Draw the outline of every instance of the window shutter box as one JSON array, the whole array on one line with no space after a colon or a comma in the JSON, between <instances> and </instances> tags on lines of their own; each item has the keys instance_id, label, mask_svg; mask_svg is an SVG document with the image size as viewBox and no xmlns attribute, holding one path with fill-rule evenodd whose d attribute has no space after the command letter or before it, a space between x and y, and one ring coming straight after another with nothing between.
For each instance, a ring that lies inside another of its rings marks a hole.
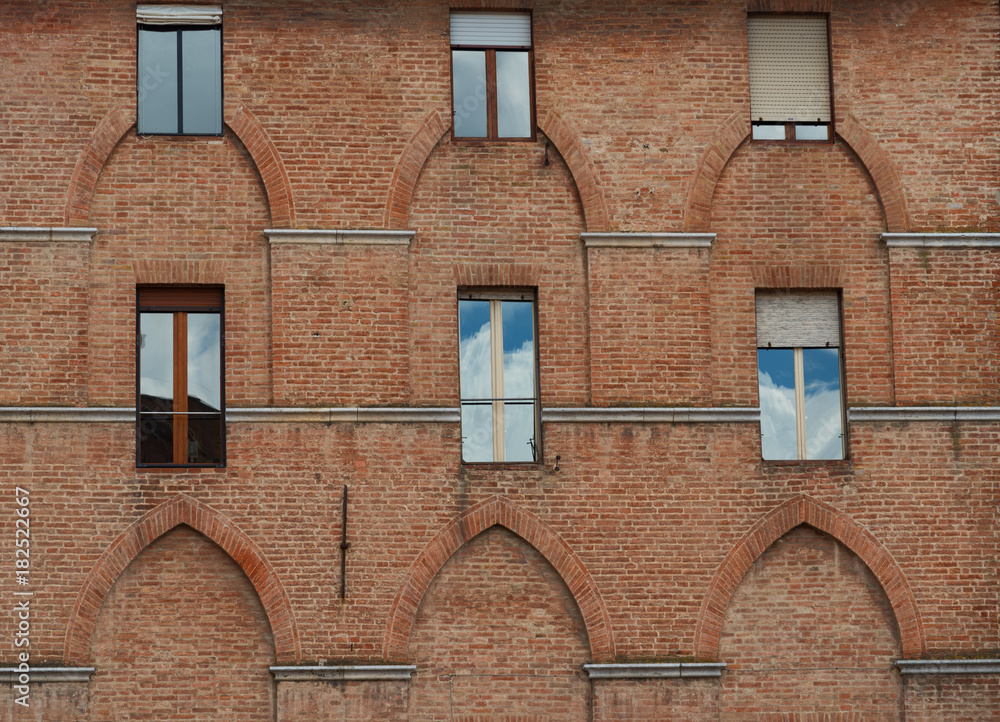
<instances>
[{"instance_id":1,"label":"window shutter box","mask_svg":"<svg viewBox=\"0 0 1000 722\"><path fill-rule=\"evenodd\" d=\"M470 46L530 48L532 44L531 39L531 19L529 14L508 12L451 12L451 46Z\"/></svg>"},{"instance_id":2,"label":"window shutter box","mask_svg":"<svg viewBox=\"0 0 1000 722\"><path fill-rule=\"evenodd\" d=\"M762 348L809 348L838 347L840 338L839 301L837 291L800 292L757 291L756 298L757 347Z\"/></svg>"},{"instance_id":3,"label":"window shutter box","mask_svg":"<svg viewBox=\"0 0 1000 722\"><path fill-rule=\"evenodd\" d=\"M148 308L184 310L189 309L214 309L221 308L223 301L223 288L214 286L179 287L165 286L145 286L137 288L138 302L139 309Z\"/></svg>"},{"instance_id":4,"label":"window shutter box","mask_svg":"<svg viewBox=\"0 0 1000 722\"><path fill-rule=\"evenodd\" d=\"M222 7L218 5L137 5L137 23L147 25L217 25L222 23Z\"/></svg>"},{"instance_id":5,"label":"window shutter box","mask_svg":"<svg viewBox=\"0 0 1000 722\"><path fill-rule=\"evenodd\" d=\"M749 75L752 121L792 122L831 122L827 20L825 16L780 16L748 16L749 64Z\"/></svg>"}]
</instances>

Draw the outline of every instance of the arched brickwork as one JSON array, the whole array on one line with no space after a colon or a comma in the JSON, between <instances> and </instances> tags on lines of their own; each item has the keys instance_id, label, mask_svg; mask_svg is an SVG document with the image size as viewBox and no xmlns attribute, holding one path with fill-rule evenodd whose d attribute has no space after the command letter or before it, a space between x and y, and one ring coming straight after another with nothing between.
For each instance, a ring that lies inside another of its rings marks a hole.
<instances>
[{"instance_id":1,"label":"arched brickwork","mask_svg":"<svg viewBox=\"0 0 1000 722\"><path fill-rule=\"evenodd\" d=\"M593 579L580 560L565 542L547 525L532 514L498 497L492 497L475 505L448 523L420 553L409 569L391 608L383 649L383 658L388 661L405 661L410 635L422 597L438 571L464 543L492 526L500 525L521 537L539 551L560 575L576 601L586 626L591 648L591 654L595 663L614 660L614 645L608 612Z\"/></svg>"},{"instance_id":2,"label":"arched brickwork","mask_svg":"<svg viewBox=\"0 0 1000 722\"><path fill-rule=\"evenodd\" d=\"M750 129L749 114L743 108L730 116L716 132L702 156L690 186L685 211L685 231L710 232L711 206L715 189L727 163L740 146L749 139ZM910 221L902 185L895 170L877 142L852 115L837 125L837 134L860 159L873 181L885 215L887 230L891 232L903 232L909 230Z\"/></svg>"},{"instance_id":3,"label":"arched brickwork","mask_svg":"<svg viewBox=\"0 0 1000 722\"><path fill-rule=\"evenodd\" d=\"M415 188L422 169L433 150L449 131L451 126L438 111L431 111L424 118L408 143L393 173L384 218L384 228L405 229L409 222L409 213ZM538 128L554 145L564 160L572 175L580 196L586 229L591 232L609 231L607 208L602 187L597 173L575 131L554 111L554 110L538 121Z\"/></svg>"},{"instance_id":4,"label":"arched brickwork","mask_svg":"<svg viewBox=\"0 0 1000 722\"><path fill-rule=\"evenodd\" d=\"M122 107L111 111L100 123L78 159L70 184L64 216L66 226L82 226L88 223L91 200L103 168L115 147L135 123L135 112L133 107ZM275 147L257 119L244 108L239 108L230 122L226 124L247 148L264 184L271 218L271 225L275 227L293 227L294 213L291 192L287 174Z\"/></svg>"},{"instance_id":5,"label":"arched brickwork","mask_svg":"<svg viewBox=\"0 0 1000 722\"><path fill-rule=\"evenodd\" d=\"M845 285L846 273L844 267L825 264L794 265L790 264L771 264L767 265L755 265L750 269L754 288L763 289L803 289L807 288L826 289L840 289Z\"/></svg>"},{"instance_id":6,"label":"arched brickwork","mask_svg":"<svg viewBox=\"0 0 1000 722\"><path fill-rule=\"evenodd\" d=\"M213 541L239 564L253 585L267 614L274 638L275 654L278 662L299 662L301 657L300 641L289 600L272 567L255 544L227 518L203 503L183 494L179 495L151 510L117 537L99 559L83 584L72 613L68 627L65 646L65 659L68 664L86 664L89 658L91 639L102 603L118 577L143 549L162 535L181 524L189 526Z\"/></svg>"},{"instance_id":7,"label":"arched brickwork","mask_svg":"<svg viewBox=\"0 0 1000 722\"><path fill-rule=\"evenodd\" d=\"M842 512L800 494L785 502L770 512L751 529L729 553L714 576L700 610L695 637L695 656L699 659L713 660L718 658L722 623L730 601L744 575L767 548L783 535L797 526L805 524L831 535L856 554L872 571L885 591L894 612L900 633L904 657L919 658L925 653L925 643L922 625L913 595L900 569L892 557L871 535Z\"/></svg>"}]
</instances>

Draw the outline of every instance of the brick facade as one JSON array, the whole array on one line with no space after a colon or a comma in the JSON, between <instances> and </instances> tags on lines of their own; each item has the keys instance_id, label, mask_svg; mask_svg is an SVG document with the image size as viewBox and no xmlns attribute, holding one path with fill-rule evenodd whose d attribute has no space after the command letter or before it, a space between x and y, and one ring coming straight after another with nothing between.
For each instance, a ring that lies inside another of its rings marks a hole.
<instances>
[{"instance_id":1,"label":"brick facade","mask_svg":"<svg viewBox=\"0 0 1000 722\"><path fill-rule=\"evenodd\" d=\"M0 719L550 720L749 719L987 719L1000 716L1000 471L1000 315L1000 58L1000 9L988 0L628 2L340 2L224 0L222 136L137 136L135 3L50 1L0 3L0 169L0 486L10 501L0 519L0 596L30 590L30 708L18 704L16 672L6 672ZM137 286L224 286L226 464L218 468L136 468ZM756 353L755 291L817 288L840 292L847 459L832 461L762 461ZM462 464L457 291L501 287L537 292L537 359L542 425L538 464ZM537 136L532 141L472 143L452 139L448 8L532 11ZM750 139L746 12L828 12L835 135L830 144L758 143ZM16 584L14 489L30 494L30 584ZM902 674L897 660L984 660L975 674ZM16 669L18 617L0 613L0 665ZM621 664L611 676L593 676L592 664Z\"/></svg>"}]
</instances>

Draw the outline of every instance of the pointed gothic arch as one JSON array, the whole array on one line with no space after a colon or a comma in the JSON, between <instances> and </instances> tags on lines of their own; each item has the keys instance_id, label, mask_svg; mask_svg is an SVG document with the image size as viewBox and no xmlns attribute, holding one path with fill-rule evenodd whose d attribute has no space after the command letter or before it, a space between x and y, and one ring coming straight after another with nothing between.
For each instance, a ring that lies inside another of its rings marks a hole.
<instances>
[{"instance_id":1,"label":"pointed gothic arch","mask_svg":"<svg viewBox=\"0 0 1000 722\"><path fill-rule=\"evenodd\" d=\"M252 583L268 617L274 639L275 653L278 662L300 662L301 646L289 599L274 570L261 551L232 521L207 505L184 494L180 494L152 509L118 536L103 553L87 577L79 593L68 625L64 653L67 664L84 665L89 660L91 640L102 604L117 579L133 560L151 543L179 525L186 525L199 532L215 543L239 565Z\"/></svg>"},{"instance_id":2,"label":"pointed gothic arch","mask_svg":"<svg viewBox=\"0 0 1000 722\"><path fill-rule=\"evenodd\" d=\"M593 661L605 662L614 660L614 645L608 612L594 580L572 549L546 524L533 514L501 498L495 496L476 504L449 522L423 549L408 570L391 607L383 649L383 658L388 661L405 660L410 636L421 600L439 570L464 543L493 526L502 526L520 537L537 550L555 569L567 586L581 613L588 633Z\"/></svg>"},{"instance_id":3,"label":"pointed gothic arch","mask_svg":"<svg viewBox=\"0 0 1000 722\"><path fill-rule=\"evenodd\" d=\"M868 532L847 516L834 508L800 494L779 505L752 527L728 554L714 575L700 609L695 636L694 654L697 659L717 659L724 616L736 589L751 566L772 544L791 529L804 524L830 535L856 554L871 570L885 591L895 615L900 634L904 657L919 658L924 654L926 647L921 621L914 597L900 568L887 550Z\"/></svg>"}]
</instances>

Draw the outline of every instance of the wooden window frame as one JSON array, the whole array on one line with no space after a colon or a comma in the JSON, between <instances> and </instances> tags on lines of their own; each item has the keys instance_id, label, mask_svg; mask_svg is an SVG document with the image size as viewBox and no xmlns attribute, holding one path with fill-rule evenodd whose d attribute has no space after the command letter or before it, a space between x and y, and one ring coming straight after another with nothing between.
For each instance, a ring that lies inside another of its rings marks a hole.
<instances>
[{"instance_id":1,"label":"wooden window frame","mask_svg":"<svg viewBox=\"0 0 1000 722\"><path fill-rule=\"evenodd\" d=\"M788 12L755 12L747 14L747 18L758 17L792 16L805 17L824 17L826 21L826 34L828 66L828 86L830 106L830 122L821 123L805 121L765 121L755 120L751 117L751 128L750 139L752 143L761 144L785 145L790 144L815 145L831 145L835 143L836 132L835 127L835 104L833 83L832 40L830 13ZM828 139L813 140L796 138L795 125L825 125L828 129ZM754 128L758 126L784 126L785 132L785 139L754 139ZM750 93L748 84L748 107L750 107Z\"/></svg>"},{"instance_id":2,"label":"wooden window frame","mask_svg":"<svg viewBox=\"0 0 1000 722\"><path fill-rule=\"evenodd\" d=\"M489 399L465 399L460 396L460 416L463 406L470 402L481 404L488 401L492 407L494 457L492 461L466 461L464 457L464 439L463 435L461 458L463 465L473 467L497 467L535 465L541 464L543 459L542 443L538 322L538 307L537 288L472 287L459 289L457 296L456 313L460 302L466 300L491 301L491 383L496 386L496 359L499 339L500 355L502 359L502 324L498 326L493 322L494 314L501 317L502 313L499 308L494 312L493 303L501 304L505 301L530 301L532 305L532 328L534 344L534 356L533 360L534 380L533 414L534 434L533 459L528 461L508 461L502 458L497 459L497 449L503 454L506 427L503 406L508 400L502 396ZM459 371L461 375L461 353L459 349Z\"/></svg>"},{"instance_id":3,"label":"wooden window frame","mask_svg":"<svg viewBox=\"0 0 1000 722\"><path fill-rule=\"evenodd\" d=\"M449 63L451 86L452 121L451 128L451 138L454 143L465 145L484 145L488 143L535 142L537 138L537 126L535 88L534 43L534 26L532 12L518 10L511 13L528 14L531 31L531 46L502 46L451 44L449 52ZM487 137L456 136L454 118L457 111L454 105L454 57L452 52L456 50L485 51L486 55L487 105ZM528 56L530 118L531 134L524 137L502 137L498 135L498 117L496 75L496 51L507 52L526 52Z\"/></svg>"},{"instance_id":4,"label":"wooden window frame","mask_svg":"<svg viewBox=\"0 0 1000 722\"><path fill-rule=\"evenodd\" d=\"M225 352L225 323L224 290L223 286L139 286L136 290L136 342L135 365L136 391L136 468L217 468L226 466ZM220 461L216 463L192 463L187 460L188 418L200 412L190 412L187 407L188 393L187 364L187 317L189 313L218 313L220 326L220 408L218 414L220 418ZM141 384L141 356L142 350L141 317L143 313L173 314L173 408L172 412L142 411ZM173 463L142 461L143 417L173 415Z\"/></svg>"}]
</instances>

